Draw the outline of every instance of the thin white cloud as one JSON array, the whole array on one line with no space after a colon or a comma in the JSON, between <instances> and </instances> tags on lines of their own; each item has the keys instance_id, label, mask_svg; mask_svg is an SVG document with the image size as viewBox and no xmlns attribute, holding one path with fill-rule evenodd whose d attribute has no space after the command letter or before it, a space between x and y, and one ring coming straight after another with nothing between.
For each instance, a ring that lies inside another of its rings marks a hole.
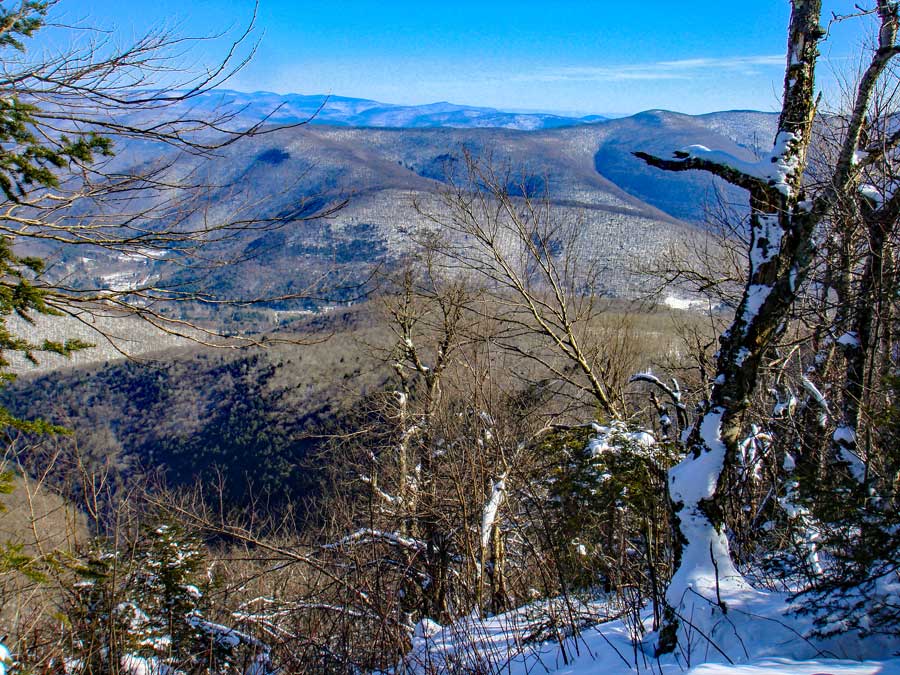
<instances>
[{"instance_id":1,"label":"thin white cloud","mask_svg":"<svg viewBox=\"0 0 900 675\"><path fill-rule=\"evenodd\" d=\"M785 55L758 55L726 58L697 58L654 62L650 63L609 66L581 66L544 69L529 73L523 73L512 78L518 81L554 82L593 82L639 80L671 80L692 79L704 72L738 71L742 73L755 72L757 68L784 67Z\"/></svg>"}]
</instances>

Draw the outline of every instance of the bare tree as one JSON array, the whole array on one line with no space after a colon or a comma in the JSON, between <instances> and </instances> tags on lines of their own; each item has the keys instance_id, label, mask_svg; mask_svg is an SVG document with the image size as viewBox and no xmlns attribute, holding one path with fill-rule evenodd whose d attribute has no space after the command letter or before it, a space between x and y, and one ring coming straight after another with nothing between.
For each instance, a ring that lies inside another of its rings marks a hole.
<instances>
[{"instance_id":1,"label":"bare tree","mask_svg":"<svg viewBox=\"0 0 900 675\"><path fill-rule=\"evenodd\" d=\"M504 329L493 338L496 344L543 368L553 380L576 391L576 400L587 395L602 416L620 420L625 412L621 393L627 378L626 344L617 354L614 339L601 346L602 337L623 339L627 330L598 337L596 321L605 308L600 281L604 261L591 253L581 220L554 211L547 189L535 189L528 175L518 175L509 167L496 167L490 157L479 158L464 150L465 173L462 180L450 179L450 188L441 195L441 207L435 210L417 203L417 209L432 223L443 240L439 246L448 266L458 274L472 276L494 300L492 307Z\"/></svg>"},{"instance_id":2,"label":"bare tree","mask_svg":"<svg viewBox=\"0 0 900 675\"><path fill-rule=\"evenodd\" d=\"M220 213L208 201L212 190L228 188L204 175L203 162L234 142L271 131L264 121L241 126L237 111L196 111L194 103L201 95L222 84L252 58L254 15L243 32L227 42L220 62L194 71L181 69L185 54L194 44L214 38L191 38L157 27L122 47L104 32L82 25L56 27L51 16L58 3L24 1L14 8L0 7L0 48L4 64L0 78L0 114L3 149L0 155L0 254L5 315L15 314L30 321L32 314L66 314L89 324L92 312L136 316L160 329L201 340L216 334L172 313L173 302L212 305L258 301L261 297L223 296L203 286L203 274L234 261L233 255L223 253L221 243L244 232L283 226L293 221L327 214L341 204L312 207L303 202L290 212L271 217L260 216L260 202L251 200L236 212ZM124 259L147 261L168 270L168 280L153 274L123 286L106 274L96 288L46 264L47 259L72 250L105 251ZM33 343L11 332L4 321L0 347L29 356L40 351L67 353L87 346L79 341ZM64 31L68 46L57 52L44 51L32 56L27 47L30 38L40 30ZM156 159L134 165L127 148L139 143L156 149ZM175 274L180 270L191 270L188 280Z\"/></svg>"}]
</instances>

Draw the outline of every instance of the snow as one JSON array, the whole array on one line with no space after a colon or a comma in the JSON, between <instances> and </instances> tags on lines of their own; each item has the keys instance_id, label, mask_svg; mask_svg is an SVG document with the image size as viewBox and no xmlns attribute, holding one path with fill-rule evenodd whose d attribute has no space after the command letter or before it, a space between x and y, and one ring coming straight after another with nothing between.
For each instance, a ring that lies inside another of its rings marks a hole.
<instances>
[{"instance_id":1,"label":"snow","mask_svg":"<svg viewBox=\"0 0 900 675\"><path fill-rule=\"evenodd\" d=\"M692 299L682 298L672 295L668 295L663 301L664 305L672 309L687 311L693 310L710 311L714 308L712 301L708 299Z\"/></svg>"},{"instance_id":2,"label":"snow","mask_svg":"<svg viewBox=\"0 0 900 675\"><path fill-rule=\"evenodd\" d=\"M772 439L770 435L762 431L755 424L751 426L751 434L741 442L740 447L742 465L745 469L749 469L749 475L755 480L761 479L762 464L761 459L771 443Z\"/></svg>"},{"instance_id":3,"label":"snow","mask_svg":"<svg viewBox=\"0 0 900 675\"><path fill-rule=\"evenodd\" d=\"M155 658L146 658L130 654L125 654L121 660L121 673L129 675L177 675L177 671Z\"/></svg>"},{"instance_id":4,"label":"snow","mask_svg":"<svg viewBox=\"0 0 900 675\"><path fill-rule=\"evenodd\" d=\"M427 547L423 541L405 536L399 533L382 531L370 528L363 528L348 535L337 542L324 545L320 547L325 550L341 548L353 545L363 544L367 544L377 540L389 544L404 548L415 550L423 550Z\"/></svg>"},{"instance_id":5,"label":"snow","mask_svg":"<svg viewBox=\"0 0 900 675\"><path fill-rule=\"evenodd\" d=\"M679 382L674 378L671 379L672 384L671 388L665 384L649 370L636 374L629 379L629 383L640 382L646 382L654 385L658 387L668 395L679 408L683 408L680 404L682 397Z\"/></svg>"},{"instance_id":6,"label":"snow","mask_svg":"<svg viewBox=\"0 0 900 675\"><path fill-rule=\"evenodd\" d=\"M833 439L838 448L842 460L847 463L854 478L860 483L864 483L866 476L866 467L864 463L854 451L857 441L855 431L850 427L843 425L837 427L833 435Z\"/></svg>"},{"instance_id":7,"label":"snow","mask_svg":"<svg viewBox=\"0 0 900 675\"><path fill-rule=\"evenodd\" d=\"M202 598L202 593L197 586L190 584L184 586L185 591L190 597L194 599L198 599Z\"/></svg>"},{"instance_id":8,"label":"snow","mask_svg":"<svg viewBox=\"0 0 900 675\"><path fill-rule=\"evenodd\" d=\"M0 643L0 675L6 675L7 672L7 668L13 664L13 660L11 655L8 649L4 644Z\"/></svg>"},{"instance_id":9,"label":"snow","mask_svg":"<svg viewBox=\"0 0 900 675\"><path fill-rule=\"evenodd\" d=\"M132 602L120 602L116 607L114 611L119 617L124 619L129 628L134 631L138 630L143 626L149 623L150 619L145 612Z\"/></svg>"},{"instance_id":10,"label":"snow","mask_svg":"<svg viewBox=\"0 0 900 675\"><path fill-rule=\"evenodd\" d=\"M416 627L411 649L397 673L408 675L432 675L461 672L503 673L509 675L627 675L645 672L660 675L875 675L900 675L899 636L861 639L855 633L835 638L814 639L806 637L812 626L812 618L792 613L787 594L748 589L742 596L733 595L727 614L716 608L704 610L714 618L704 639L698 636L689 648L655 658L653 654L652 612L647 607L640 617L609 619L623 609L601 597L586 602L572 598L538 602L486 619L471 614L450 625L440 626L431 621ZM694 614L695 626L703 618Z\"/></svg>"},{"instance_id":11,"label":"snow","mask_svg":"<svg viewBox=\"0 0 900 675\"><path fill-rule=\"evenodd\" d=\"M811 380L809 380L805 375L801 375L801 383L804 388L813 398L818 405L827 411L829 407L827 401L824 396Z\"/></svg>"},{"instance_id":12,"label":"snow","mask_svg":"<svg viewBox=\"0 0 900 675\"><path fill-rule=\"evenodd\" d=\"M671 470L669 476L670 487L674 501L683 503L686 507L696 505L702 500L712 498L723 464L725 447L720 434L721 420L725 410L717 406L706 413L701 423L700 434L707 448L696 457L689 455Z\"/></svg>"},{"instance_id":13,"label":"snow","mask_svg":"<svg viewBox=\"0 0 900 675\"><path fill-rule=\"evenodd\" d=\"M880 191L873 185L869 184L864 184L859 187L859 192L861 196L873 204L874 208L880 208L884 202L884 197Z\"/></svg>"},{"instance_id":14,"label":"snow","mask_svg":"<svg viewBox=\"0 0 900 675\"><path fill-rule=\"evenodd\" d=\"M861 196L868 201L874 209L881 209L887 201L892 199L897 188L896 182L892 182L882 188L877 187L871 184L862 184L858 189Z\"/></svg>"},{"instance_id":15,"label":"snow","mask_svg":"<svg viewBox=\"0 0 900 675\"><path fill-rule=\"evenodd\" d=\"M722 151L711 150L704 145L691 145L681 149L677 156L701 159L732 169L740 173L767 183L787 197L791 196L790 183L799 167L799 159L790 151L792 144L799 140L798 136L790 132L781 131L777 136L771 153L755 162L742 160Z\"/></svg>"},{"instance_id":16,"label":"snow","mask_svg":"<svg viewBox=\"0 0 900 675\"><path fill-rule=\"evenodd\" d=\"M273 670L268 653L262 653L256 655L246 670L244 675L273 675L276 673L281 673L281 670Z\"/></svg>"},{"instance_id":17,"label":"snow","mask_svg":"<svg viewBox=\"0 0 900 675\"><path fill-rule=\"evenodd\" d=\"M780 253L782 240L784 232L777 214L770 214L760 213L756 215L754 230L754 239L749 258L751 279L763 265L770 262ZM769 284L749 284L746 290L741 317L746 324L750 323L757 315L773 289Z\"/></svg>"},{"instance_id":18,"label":"snow","mask_svg":"<svg viewBox=\"0 0 900 675\"><path fill-rule=\"evenodd\" d=\"M795 480L786 480L785 485L785 495L777 500L787 516L794 524L791 535L794 547L802 556L808 568L814 575L819 576L824 571L819 552L819 543L821 539L821 533L810 516L810 512L798 499L799 482ZM794 458L789 454L785 455L785 470L792 472L795 468Z\"/></svg>"},{"instance_id":19,"label":"snow","mask_svg":"<svg viewBox=\"0 0 900 675\"><path fill-rule=\"evenodd\" d=\"M745 306L742 316L747 325L758 314L760 309L771 292L772 287L768 285L756 284L750 284L747 289Z\"/></svg>"},{"instance_id":20,"label":"snow","mask_svg":"<svg viewBox=\"0 0 900 675\"><path fill-rule=\"evenodd\" d=\"M256 640L235 629L203 619L198 616L189 617L188 622L193 626L205 632L221 645L232 649L237 647L243 642L247 642L251 644L256 644Z\"/></svg>"},{"instance_id":21,"label":"snow","mask_svg":"<svg viewBox=\"0 0 900 675\"><path fill-rule=\"evenodd\" d=\"M837 344L847 347L860 347L860 341L858 335L855 331L850 331L841 335L837 340Z\"/></svg>"},{"instance_id":22,"label":"snow","mask_svg":"<svg viewBox=\"0 0 900 675\"><path fill-rule=\"evenodd\" d=\"M397 496L391 495L377 487L377 486L371 477L366 475L360 475L358 480L370 486L379 497L387 503L396 506L401 505L403 500Z\"/></svg>"},{"instance_id":23,"label":"snow","mask_svg":"<svg viewBox=\"0 0 900 675\"><path fill-rule=\"evenodd\" d=\"M613 421L607 426L594 424L593 428L597 435L590 440L587 448L592 457L596 457L607 452L615 452L624 445L636 445L645 449L653 447L656 443L656 439L650 432L643 430L629 431L623 422Z\"/></svg>"},{"instance_id":24,"label":"snow","mask_svg":"<svg viewBox=\"0 0 900 675\"><path fill-rule=\"evenodd\" d=\"M432 620L427 618L423 618L416 625L413 632L413 638L426 639L432 638L443 630L443 626Z\"/></svg>"},{"instance_id":25,"label":"snow","mask_svg":"<svg viewBox=\"0 0 900 675\"><path fill-rule=\"evenodd\" d=\"M834 439L836 443L851 445L856 445L856 436L855 432L852 428L845 426L839 426L834 433Z\"/></svg>"},{"instance_id":26,"label":"snow","mask_svg":"<svg viewBox=\"0 0 900 675\"><path fill-rule=\"evenodd\" d=\"M773 659L763 659L751 664L740 666L725 666L721 664L704 664L688 671L688 675L900 675L900 660L881 662L868 661L864 662L856 662L843 660L821 659L802 662L778 658Z\"/></svg>"},{"instance_id":27,"label":"snow","mask_svg":"<svg viewBox=\"0 0 900 675\"><path fill-rule=\"evenodd\" d=\"M505 484L505 473L498 481L492 482L491 489L491 495L483 510L481 526L481 541L482 549L487 549L490 543L491 533L496 522L498 510L504 498L506 489Z\"/></svg>"},{"instance_id":28,"label":"snow","mask_svg":"<svg viewBox=\"0 0 900 675\"><path fill-rule=\"evenodd\" d=\"M721 436L722 419L725 409L718 405L707 411L700 422L700 435L703 443L669 471L669 490L672 502L681 506L675 510L680 529L685 539L678 568L673 576L666 594L666 602L678 613L678 641L692 647L698 636L711 635L721 618L716 614L723 612L719 605L730 607L736 601L747 603L755 593L731 561L726 533L714 529L700 504L714 495L724 463L726 448Z\"/></svg>"},{"instance_id":29,"label":"snow","mask_svg":"<svg viewBox=\"0 0 900 675\"><path fill-rule=\"evenodd\" d=\"M790 392L786 400L779 400L774 407L772 415L775 418L780 418L786 415L791 416L796 408L798 402L794 394Z\"/></svg>"},{"instance_id":30,"label":"snow","mask_svg":"<svg viewBox=\"0 0 900 675\"><path fill-rule=\"evenodd\" d=\"M796 465L796 461L792 454L786 451L784 458L782 466L785 471L791 472L795 469Z\"/></svg>"},{"instance_id":31,"label":"snow","mask_svg":"<svg viewBox=\"0 0 900 675\"><path fill-rule=\"evenodd\" d=\"M757 217L758 227L755 235L754 244L750 252L750 258L755 270L761 265L772 260L780 251L782 238L784 233L777 214L759 214Z\"/></svg>"}]
</instances>

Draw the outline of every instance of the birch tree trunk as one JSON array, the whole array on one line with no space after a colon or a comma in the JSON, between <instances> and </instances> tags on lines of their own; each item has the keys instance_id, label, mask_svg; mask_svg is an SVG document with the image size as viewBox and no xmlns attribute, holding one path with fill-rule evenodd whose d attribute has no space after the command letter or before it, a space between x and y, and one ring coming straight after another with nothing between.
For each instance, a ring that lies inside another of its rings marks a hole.
<instances>
[{"instance_id":1,"label":"birch tree trunk","mask_svg":"<svg viewBox=\"0 0 900 675\"><path fill-rule=\"evenodd\" d=\"M696 145L674 153L674 160L634 153L650 165L669 171L704 170L748 191L751 209L747 282L730 328L721 335L714 384L703 413L698 416L688 438L686 458L669 472L668 489L674 515L676 570L666 595L665 620L656 650L661 654L686 645L685 623L710 614L710 603L725 611L728 597L751 589L732 561L724 528L723 497L728 486L722 483L735 459L741 435L741 418L755 389L763 357L783 331L799 289L807 275L811 261L814 228L842 197L858 198L861 165L875 160L870 154L860 163L861 133L876 81L896 52L897 5L881 0L876 7L881 23L878 46L856 92L851 118L830 181L814 199L806 199L803 180L816 107L814 81L818 42L825 36L820 26L821 0L793 0L789 30L783 105L771 154L758 162L748 162ZM696 636L704 628L693 623L691 632ZM875 153L883 153L891 144L887 143Z\"/></svg>"}]
</instances>

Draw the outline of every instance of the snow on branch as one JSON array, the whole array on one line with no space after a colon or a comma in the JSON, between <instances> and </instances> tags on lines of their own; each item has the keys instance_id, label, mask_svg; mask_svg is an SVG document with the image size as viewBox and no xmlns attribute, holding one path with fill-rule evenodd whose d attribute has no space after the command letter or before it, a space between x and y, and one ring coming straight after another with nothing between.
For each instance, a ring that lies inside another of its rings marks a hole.
<instances>
[{"instance_id":1,"label":"snow on branch","mask_svg":"<svg viewBox=\"0 0 900 675\"><path fill-rule=\"evenodd\" d=\"M649 371L645 372L634 374L629 380L629 383L638 382L646 382L654 385L660 388L669 396L674 398L674 395L671 389L656 376Z\"/></svg>"},{"instance_id":2,"label":"snow on branch","mask_svg":"<svg viewBox=\"0 0 900 675\"><path fill-rule=\"evenodd\" d=\"M370 611L363 611L348 605L338 605L320 602L294 602L278 610L256 612L252 613L239 611L231 613L236 620L251 623L266 621L290 615L299 611L326 611L357 618L380 619L380 615Z\"/></svg>"},{"instance_id":3,"label":"snow on branch","mask_svg":"<svg viewBox=\"0 0 900 675\"><path fill-rule=\"evenodd\" d=\"M337 541L320 547L325 550L330 550L379 541L389 545L418 552L427 549L427 544L423 541L405 536L395 532L386 532L370 528L363 528Z\"/></svg>"},{"instance_id":4,"label":"snow on branch","mask_svg":"<svg viewBox=\"0 0 900 675\"><path fill-rule=\"evenodd\" d=\"M607 452L619 452L624 444L644 450L652 449L656 444L656 439L650 431L644 430L629 431L623 422L614 419L607 427L594 423L592 427L596 434L588 443L587 450L591 456L597 457Z\"/></svg>"},{"instance_id":5,"label":"snow on branch","mask_svg":"<svg viewBox=\"0 0 900 675\"><path fill-rule=\"evenodd\" d=\"M829 406L827 401L822 393L809 378L804 375L801 378L801 383L804 389L820 408L820 413L818 417L818 421L820 426L824 427L827 423L829 411Z\"/></svg>"},{"instance_id":6,"label":"snow on branch","mask_svg":"<svg viewBox=\"0 0 900 675\"><path fill-rule=\"evenodd\" d=\"M737 169L727 164L720 163L709 158L700 157L684 151L678 151L674 153L675 159L664 159L639 151L632 154L651 166L669 171L702 170L713 174L732 184L749 190L757 188L762 185L760 180ZM704 146L692 146L697 149Z\"/></svg>"},{"instance_id":7,"label":"snow on branch","mask_svg":"<svg viewBox=\"0 0 900 675\"><path fill-rule=\"evenodd\" d=\"M765 187L773 188L786 196L790 197L792 178L799 167L799 157L791 150L791 146L800 139L796 134L783 130L776 137L772 152L767 156L755 162L745 161L723 151L712 150L702 145L690 145L674 153L675 160L665 160L639 151L633 154L653 166L671 171L694 170L704 170L717 176L732 184L749 190Z\"/></svg>"},{"instance_id":8,"label":"snow on branch","mask_svg":"<svg viewBox=\"0 0 900 675\"><path fill-rule=\"evenodd\" d=\"M837 427L833 435L833 440L838 449L839 455L842 461L846 463L852 475L857 482L865 485L867 472L865 463L856 450L856 442L857 444L856 432L852 427L845 425Z\"/></svg>"},{"instance_id":9,"label":"snow on branch","mask_svg":"<svg viewBox=\"0 0 900 675\"><path fill-rule=\"evenodd\" d=\"M368 475L360 475L359 480L371 487L374 494L375 494L387 503L393 506L399 506L403 501L400 497L389 494L378 487L376 481Z\"/></svg>"},{"instance_id":10,"label":"snow on branch","mask_svg":"<svg viewBox=\"0 0 900 675\"><path fill-rule=\"evenodd\" d=\"M238 646L242 643L261 649L267 653L271 650L267 644L248 634L231 627L203 619L197 616L190 615L187 618L188 623L193 627L204 632L218 643L229 648L234 648Z\"/></svg>"},{"instance_id":11,"label":"snow on branch","mask_svg":"<svg viewBox=\"0 0 900 675\"><path fill-rule=\"evenodd\" d=\"M648 383L657 387L661 390L670 398L676 409L679 424L682 428L687 425L687 410L682 401L682 394L677 380L672 379L672 387L670 387L649 371L635 374L629 379L629 383L642 382Z\"/></svg>"},{"instance_id":12,"label":"snow on branch","mask_svg":"<svg viewBox=\"0 0 900 675\"><path fill-rule=\"evenodd\" d=\"M497 519L497 513L506 493L506 487L505 482L507 474L505 471L496 482L492 481L490 498L485 505L482 513L481 532L481 541L482 549L487 549L490 543L491 534Z\"/></svg>"},{"instance_id":13,"label":"snow on branch","mask_svg":"<svg viewBox=\"0 0 900 675\"><path fill-rule=\"evenodd\" d=\"M759 161L753 162L742 160L722 151L711 150L704 145L691 145L673 153L675 159L666 160L643 152L635 152L634 155L652 166L670 171L701 170L711 173L734 185L750 190L766 187L774 188L786 196L790 196L790 178L797 169L797 159L790 149L791 144L798 138L790 132L781 132L776 139L772 153Z\"/></svg>"}]
</instances>

